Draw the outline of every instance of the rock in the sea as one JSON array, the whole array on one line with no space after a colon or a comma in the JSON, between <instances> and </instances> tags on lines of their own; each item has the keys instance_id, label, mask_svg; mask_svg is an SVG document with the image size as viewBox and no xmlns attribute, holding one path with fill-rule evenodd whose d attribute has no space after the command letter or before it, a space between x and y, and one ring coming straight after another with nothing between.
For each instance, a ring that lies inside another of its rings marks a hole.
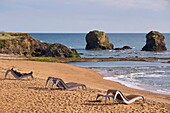
<instances>
[{"instance_id":1,"label":"rock in the sea","mask_svg":"<svg viewBox=\"0 0 170 113\"><path fill-rule=\"evenodd\" d=\"M39 56L56 57L80 57L76 50L72 50L68 48L64 45L57 43L53 44L42 42L31 37L29 34L25 33L4 33L4 35L0 37L0 53L9 54L21 55L28 56Z\"/></svg>"},{"instance_id":2,"label":"rock in the sea","mask_svg":"<svg viewBox=\"0 0 170 113\"><path fill-rule=\"evenodd\" d=\"M130 46L124 46L121 48L116 48L113 50L121 50L132 49Z\"/></svg>"},{"instance_id":3,"label":"rock in the sea","mask_svg":"<svg viewBox=\"0 0 170 113\"><path fill-rule=\"evenodd\" d=\"M152 31L150 32L146 35L146 39L147 39L146 41L146 45L141 49L144 51L163 51L167 50L166 46L165 45L164 38L166 37L162 36L164 35L156 31Z\"/></svg>"},{"instance_id":4,"label":"rock in the sea","mask_svg":"<svg viewBox=\"0 0 170 113\"><path fill-rule=\"evenodd\" d=\"M45 56L60 57L74 57L72 56L77 57L76 54L79 54L76 52L77 51L73 49L71 50L64 45L63 45L59 43L57 43L53 44L49 45L49 46L45 55Z\"/></svg>"},{"instance_id":5,"label":"rock in the sea","mask_svg":"<svg viewBox=\"0 0 170 113\"><path fill-rule=\"evenodd\" d=\"M96 31L91 31L86 35L86 39L87 45L86 46L86 50L112 50L113 48L113 44L109 43L109 39L105 32L99 31L94 30Z\"/></svg>"}]
</instances>

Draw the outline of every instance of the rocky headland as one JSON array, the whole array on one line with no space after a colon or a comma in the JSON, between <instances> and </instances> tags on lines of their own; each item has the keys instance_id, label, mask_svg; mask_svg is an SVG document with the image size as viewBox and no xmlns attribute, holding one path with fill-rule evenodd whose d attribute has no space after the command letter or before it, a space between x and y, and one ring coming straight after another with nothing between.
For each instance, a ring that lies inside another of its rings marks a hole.
<instances>
[{"instance_id":1,"label":"rocky headland","mask_svg":"<svg viewBox=\"0 0 170 113\"><path fill-rule=\"evenodd\" d=\"M72 50L67 47L66 46L59 43L50 44L52 43L41 42L40 40L35 39L32 37L27 33L11 33L1 32L0 35L0 53L3 54L11 54L25 56L38 57L42 56L47 57L80 57L77 52L76 50L72 49Z\"/></svg>"}]
</instances>

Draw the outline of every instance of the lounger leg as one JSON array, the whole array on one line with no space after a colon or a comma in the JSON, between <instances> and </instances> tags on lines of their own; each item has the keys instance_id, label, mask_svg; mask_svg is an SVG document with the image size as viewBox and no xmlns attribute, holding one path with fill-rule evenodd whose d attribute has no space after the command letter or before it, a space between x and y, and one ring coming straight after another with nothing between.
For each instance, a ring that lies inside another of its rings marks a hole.
<instances>
[{"instance_id":1,"label":"lounger leg","mask_svg":"<svg viewBox=\"0 0 170 113\"><path fill-rule=\"evenodd\" d=\"M7 70L7 73L6 71L4 79L6 79L7 76L10 71L11 70Z\"/></svg>"},{"instance_id":2,"label":"lounger leg","mask_svg":"<svg viewBox=\"0 0 170 113\"><path fill-rule=\"evenodd\" d=\"M102 96L104 97L102 98L105 98L105 105L107 101L107 97Z\"/></svg>"},{"instance_id":3,"label":"lounger leg","mask_svg":"<svg viewBox=\"0 0 170 113\"><path fill-rule=\"evenodd\" d=\"M142 98L143 103L141 102L140 100L139 102L143 107L143 104L144 102L145 104L145 100L143 96L142 97Z\"/></svg>"},{"instance_id":4,"label":"lounger leg","mask_svg":"<svg viewBox=\"0 0 170 113\"><path fill-rule=\"evenodd\" d=\"M87 89L85 85L84 86L83 84L82 89Z\"/></svg>"},{"instance_id":5,"label":"lounger leg","mask_svg":"<svg viewBox=\"0 0 170 113\"><path fill-rule=\"evenodd\" d=\"M33 75L31 75L32 81L34 79Z\"/></svg>"},{"instance_id":6,"label":"lounger leg","mask_svg":"<svg viewBox=\"0 0 170 113\"><path fill-rule=\"evenodd\" d=\"M52 87L55 85L53 84L56 84L53 80Z\"/></svg>"},{"instance_id":7,"label":"lounger leg","mask_svg":"<svg viewBox=\"0 0 170 113\"><path fill-rule=\"evenodd\" d=\"M102 94L98 94L96 98L97 101L98 99L98 98L102 96L103 98L103 95Z\"/></svg>"},{"instance_id":8,"label":"lounger leg","mask_svg":"<svg viewBox=\"0 0 170 113\"><path fill-rule=\"evenodd\" d=\"M45 86L46 88L49 84L49 80L53 82L52 78L50 77L48 77L48 80L47 78Z\"/></svg>"},{"instance_id":9,"label":"lounger leg","mask_svg":"<svg viewBox=\"0 0 170 113\"><path fill-rule=\"evenodd\" d=\"M110 101L110 97L108 95L104 95L103 98L105 98L105 105L107 101L108 98Z\"/></svg>"},{"instance_id":10,"label":"lounger leg","mask_svg":"<svg viewBox=\"0 0 170 113\"><path fill-rule=\"evenodd\" d=\"M49 80L48 78L46 81L45 87L47 87Z\"/></svg>"}]
</instances>

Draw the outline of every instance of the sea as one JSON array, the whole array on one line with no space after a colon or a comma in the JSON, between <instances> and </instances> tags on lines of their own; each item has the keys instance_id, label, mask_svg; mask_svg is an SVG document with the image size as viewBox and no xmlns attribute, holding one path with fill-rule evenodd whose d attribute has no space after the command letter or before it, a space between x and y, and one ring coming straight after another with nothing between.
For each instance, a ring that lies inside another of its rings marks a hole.
<instances>
[{"instance_id":1,"label":"sea","mask_svg":"<svg viewBox=\"0 0 170 113\"><path fill-rule=\"evenodd\" d=\"M158 60L154 61L116 61L94 62L72 62L68 64L79 66L80 67L89 68L93 70L97 70L97 72L103 75L103 79L109 80L113 81L118 82L129 87L135 88L143 90L146 90L157 93L166 94L170 95L170 62L166 60ZM124 46L129 46L133 49L123 50L98 50L100 51L85 50L86 42L86 33L28 33L34 38L40 40L43 42L54 43L60 43L65 45L69 48L74 49L76 49L82 58L130 58L139 57L146 58L153 57L166 58L170 58L170 33L163 33L163 34L165 38L165 42L167 49L167 51L161 52L155 52L141 51L142 47L146 44L146 33L106 33L109 38L109 42L113 44L115 48L120 48Z\"/></svg>"}]
</instances>

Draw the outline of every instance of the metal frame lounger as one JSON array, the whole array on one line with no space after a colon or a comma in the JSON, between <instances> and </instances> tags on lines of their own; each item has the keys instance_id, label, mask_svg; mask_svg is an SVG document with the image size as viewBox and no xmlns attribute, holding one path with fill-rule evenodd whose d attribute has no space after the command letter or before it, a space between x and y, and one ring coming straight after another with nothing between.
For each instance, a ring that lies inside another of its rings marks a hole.
<instances>
[{"instance_id":1,"label":"metal frame lounger","mask_svg":"<svg viewBox=\"0 0 170 113\"><path fill-rule=\"evenodd\" d=\"M27 73L21 73L14 70L13 71L13 67L12 69L8 69L5 74L5 78L4 78L5 80L7 76L10 71L12 75L18 80L23 79L21 78L31 77L33 80L33 74L32 76L33 72Z\"/></svg>"},{"instance_id":2,"label":"metal frame lounger","mask_svg":"<svg viewBox=\"0 0 170 113\"><path fill-rule=\"evenodd\" d=\"M62 79L59 78L49 77L48 78L46 81L46 85L44 86L47 86L49 81L53 82L52 83L52 87L54 84L59 88L67 90L72 90L82 87L82 89L86 89L86 85L72 82L65 83Z\"/></svg>"},{"instance_id":3,"label":"metal frame lounger","mask_svg":"<svg viewBox=\"0 0 170 113\"><path fill-rule=\"evenodd\" d=\"M142 99L144 102L144 97L139 95L129 95L125 96L121 91L115 90L108 90L106 94L107 95L99 94L97 95L96 100L100 97L102 97L103 100L105 97L105 104L108 98L110 101L110 98L113 98L114 103L115 102L127 104L130 104L136 101L137 100L138 100ZM108 95L111 93L112 93L112 95Z\"/></svg>"}]
</instances>

